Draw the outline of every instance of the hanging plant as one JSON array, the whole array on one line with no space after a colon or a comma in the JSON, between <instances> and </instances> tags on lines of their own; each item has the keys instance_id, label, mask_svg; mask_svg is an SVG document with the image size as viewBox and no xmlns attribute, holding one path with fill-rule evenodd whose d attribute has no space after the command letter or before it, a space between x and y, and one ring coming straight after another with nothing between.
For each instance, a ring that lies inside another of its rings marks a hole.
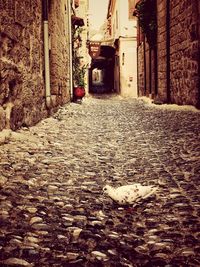
<instances>
[{"instance_id":1,"label":"hanging plant","mask_svg":"<svg viewBox=\"0 0 200 267\"><path fill-rule=\"evenodd\" d=\"M155 45L156 44L157 32L157 27L156 8L156 1L154 0L140 0L136 5L135 10L133 14L135 16L138 18L139 26L141 27L142 31L145 35L147 39L147 41L151 47Z\"/></svg>"}]
</instances>

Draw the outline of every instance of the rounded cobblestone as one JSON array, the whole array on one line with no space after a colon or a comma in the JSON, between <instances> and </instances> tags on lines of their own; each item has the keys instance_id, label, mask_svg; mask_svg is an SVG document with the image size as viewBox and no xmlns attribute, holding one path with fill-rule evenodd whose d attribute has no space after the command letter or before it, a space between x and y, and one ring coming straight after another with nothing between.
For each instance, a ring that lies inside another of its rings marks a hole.
<instances>
[{"instance_id":1,"label":"rounded cobblestone","mask_svg":"<svg viewBox=\"0 0 200 267\"><path fill-rule=\"evenodd\" d=\"M87 97L81 105L72 103L61 108L54 116L44 120L32 128L24 128L10 135L6 142L0 145L0 266L88 266L200 266L200 237L199 233L200 225L200 179L200 113L191 110L173 109L148 104L139 99L124 99L117 96ZM102 188L107 184L118 186L136 182L159 187L158 195L134 206L121 207L102 194Z\"/></svg>"}]
</instances>

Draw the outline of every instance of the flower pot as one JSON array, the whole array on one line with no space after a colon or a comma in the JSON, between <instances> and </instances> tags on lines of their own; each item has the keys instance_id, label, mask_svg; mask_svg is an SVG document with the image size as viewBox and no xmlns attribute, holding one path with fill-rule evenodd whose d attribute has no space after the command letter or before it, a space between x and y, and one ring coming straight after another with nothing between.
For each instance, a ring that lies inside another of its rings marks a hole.
<instances>
[{"instance_id":1,"label":"flower pot","mask_svg":"<svg viewBox=\"0 0 200 267\"><path fill-rule=\"evenodd\" d=\"M85 88L80 86L76 87L74 87L73 94L74 94L74 98L77 99L82 99L85 95Z\"/></svg>"}]
</instances>

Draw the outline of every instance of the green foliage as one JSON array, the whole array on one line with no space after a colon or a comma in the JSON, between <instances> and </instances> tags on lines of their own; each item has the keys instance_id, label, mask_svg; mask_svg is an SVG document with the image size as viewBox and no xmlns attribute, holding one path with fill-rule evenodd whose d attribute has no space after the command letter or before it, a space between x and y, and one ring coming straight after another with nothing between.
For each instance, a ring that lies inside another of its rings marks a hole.
<instances>
[{"instance_id":1,"label":"green foliage","mask_svg":"<svg viewBox=\"0 0 200 267\"><path fill-rule=\"evenodd\" d=\"M73 71L74 69L73 73L73 77L75 85L78 86L85 87L86 83L85 82L85 74L87 69L87 65L80 66L82 65L79 64L77 65L75 65Z\"/></svg>"},{"instance_id":2,"label":"green foliage","mask_svg":"<svg viewBox=\"0 0 200 267\"><path fill-rule=\"evenodd\" d=\"M85 65L81 64L81 59L83 58L79 56L79 48L80 48L82 44L81 35L80 35L83 30L82 28L76 27L78 28L73 27L72 30L72 49L73 57L72 61L73 75L74 86L78 86L85 87L86 83L85 82L85 74L87 69L87 65Z\"/></svg>"},{"instance_id":3,"label":"green foliage","mask_svg":"<svg viewBox=\"0 0 200 267\"><path fill-rule=\"evenodd\" d=\"M134 12L134 15L138 17L139 26L140 26L147 39L147 43L148 42L150 46L154 46L156 42L157 34L157 27L156 8L156 1L154 0L142 0L136 4L136 8Z\"/></svg>"}]
</instances>

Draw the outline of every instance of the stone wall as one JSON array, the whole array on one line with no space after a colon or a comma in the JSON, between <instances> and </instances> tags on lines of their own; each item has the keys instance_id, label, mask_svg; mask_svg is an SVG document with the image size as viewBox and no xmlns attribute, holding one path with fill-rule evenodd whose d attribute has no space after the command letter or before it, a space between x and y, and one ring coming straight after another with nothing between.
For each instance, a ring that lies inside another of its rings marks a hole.
<instances>
[{"instance_id":1,"label":"stone wall","mask_svg":"<svg viewBox=\"0 0 200 267\"><path fill-rule=\"evenodd\" d=\"M167 77L167 66L166 57L167 53L166 48L166 3L167 0L157 0L157 28L158 26L157 33L157 50L158 58L157 62L158 74L158 98L164 102L168 101L167 100L167 85L166 81Z\"/></svg>"},{"instance_id":2,"label":"stone wall","mask_svg":"<svg viewBox=\"0 0 200 267\"><path fill-rule=\"evenodd\" d=\"M151 88L150 97L154 99L157 94L157 61L156 63L157 57L157 52L156 48L152 48L154 49L151 49L151 54L150 58L151 58L150 62L151 66L151 74L150 72L151 78Z\"/></svg>"},{"instance_id":3,"label":"stone wall","mask_svg":"<svg viewBox=\"0 0 200 267\"><path fill-rule=\"evenodd\" d=\"M0 73L1 71L0 84L1 88L0 93L0 110L1 118L0 126L0 130L5 127L15 129L26 124L36 123L42 116L46 115L43 97L44 93L43 85L44 85L42 73L43 68L42 55L43 52L41 19L42 8L39 0L29 1L5 0L7 1L0 0L0 11L1 9L0 22L1 27L0 30L0 43L1 47L0 52Z\"/></svg>"},{"instance_id":4,"label":"stone wall","mask_svg":"<svg viewBox=\"0 0 200 267\"><path fill-rule=\"evenodd\" d=\"M170 17L169 22L169 28L167 32L167 0L157 0L157 76L154 72L152 67L151 77L157 80L157 86L156 95L152 94L153 98L157 98L163 102L169 102L183 105L190 104L200 108L200 81L199 56L200 36L199 32L200 8L200 1L196 0L181 0L183 1L173 0L169 1L169 13ZM142 61L148 60L148 55L144 60L144 53L142 53L141 43L138 49L138 61L140 65ZM139 95L148 95L148 87L144 93L144 89L141 88L145 82L139 80ZM143 79L142 69L139 67L139 79ZM167 39L169 42L169 46L167 46ZM146 80L146 84L148 84L148 80Z\"/></svg>"},{"instance_id":5,"label":"stone wall","mask_svg":"<svg viewBox=\"0 0 200 267\"><path fill-rule=\"evenodd\" d=\"M4 128L10 128L15 130L22 126L27 126L34 125L43 118L48 117L48 110L45 101L44 78L44 63L43 40L42 5L42 0L0 0L0 63L0 131ZM52 61L52 68L51 72L53 77L52 82L53 86L56 83L60 89L59 94L59 100L55 99L55 105L68 101L69 97L67 86L66 71L67 67L66 56L52 56L59 66L59 71L62 70L58 75ZM66 49L66 41L62 36L65 34L63 28L55 34L57 35L53 38L59 38L59 46L51 50L52 55L56 54L65 53ZM58 9L52 16L51 20L53 24L57 22L65 24L63 17L64 7L64 1L58 1L63 3L63 9ZM58 28L50 30L53 32L58 30ZM52 3L57 1L50 0Z\"/></svg>"},{"instance_id":6,"label":"stone wall","mask_svg":"<svg viewBox=\"0 0 200 267\"><path fill-rule=\"evenodd\" d=\"M171 99L172 103L183 104L187 104L198 105L199 89L199 38L198 31L199 27L198 22L198 5L197 0L184 0L180 1L171 1L170 12L171 16L171 20L170 41L170 51L171 55L170 59L171 75Z\"/></svg>"},{"instance_id":7,"label":"stone wall","mask_svg":"<svg viewBox=\"0 0 200 267\"><path fill-rule=\"evenodd\" d=\"M156 47L150 49L145 37L139 44L138 49L138 65L139 63L138 70L138 86L139 96L145 96L154 98L158 98L164 102L168 101L167 100L166 71L167 71L166 56L166 0L157 0L158 22L157 29L157 55L156 52ZM157 87L160 88L157 93ZM145 55L144 52L144 45L145 47ZM154 67L157 66L157 69Z\"/></svg>"},{"instance_id":8,"label":"stone wall","mask_svg":"<svg viewBox=\"0 0 200 267\"><path fill-rule=\"evenodd\" d=\"M144 96L145 94L145 83L144 85L145 81L144 74L145 74L144 67L144 43L142 42L140 46L138 48L138 96Z\"/></svg>"},{"instance_id":9,"label":"stone wall","mask_svg":"<svg viewBox=\"0 0 200 267\"><path fill-rule=\"evenodd\" d=\"M67 101L69 101L70 93L68 65L69 57L69 48L68 27L67 29L68 21L68 9L66 0L59 1L51 0L49 8L49 29L51 46L50 55L51 90L52 96L53 94L56 101L56 105L60 104L61 105Z\"/></svg>"}]
</instances>

